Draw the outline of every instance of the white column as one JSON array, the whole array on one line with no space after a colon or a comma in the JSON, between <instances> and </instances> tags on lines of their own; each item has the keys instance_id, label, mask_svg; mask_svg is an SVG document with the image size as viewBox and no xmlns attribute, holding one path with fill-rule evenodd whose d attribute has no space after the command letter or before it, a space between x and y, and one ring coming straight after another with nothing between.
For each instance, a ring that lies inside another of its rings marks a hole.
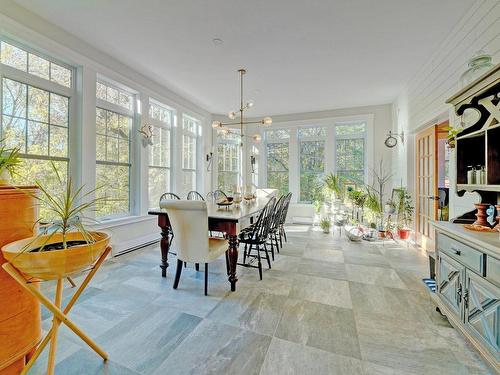
<instances>
[{"instance_id":1,"label":"white column","mask_svg":"<svg viewBox=\"0 0 500 375\"><path fill-rule=\"evenodd\" d=\"M292 202L298 202L300 197L299 198L300 188L300 174L299 151L299 147L297 135L297 128L290 129L289 152L289 189L292 194Z\"/></svg>"},{"instance_id":2,"label":"white column","mask_svg":"<svg viewBox=\"0 0 500 375\"><path fill-rule=\"evenodd\" d=\"M140 103L140 112L138 115L137 128L133 130L133 137L137 140L135 149L137 157L135 160L136 164L135 182L137 188L135 192L135 198L138 205L136 205L136 212L140 215L147 215L149 203L149 188L148 184L149 180L149 151L150 145L144 146L142 141L142 137L137 131L144 125L149 123L149 96L141 91L138 96Z\"/></svg>"}]
</instances>

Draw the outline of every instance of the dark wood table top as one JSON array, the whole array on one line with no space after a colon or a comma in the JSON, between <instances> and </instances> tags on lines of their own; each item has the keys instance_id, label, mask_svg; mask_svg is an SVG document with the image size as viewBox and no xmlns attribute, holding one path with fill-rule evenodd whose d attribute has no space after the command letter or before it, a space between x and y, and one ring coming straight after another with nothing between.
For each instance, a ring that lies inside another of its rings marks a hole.
<instances>
[{"instance_id":1,"label":"dark wood table top","mask_svg":"<svg viewBox=\"0 0 500 375\"><path fill-rule=\"evenodd\" d=\"M216 203L207 202L208 219L214 219L238 222L258 214L264 207L269 200L268 198L258 198L257 200L249 204L242 201L239 205L234 204L226 208L223 206L219 207ZM148 211L148 214L153 215L160 215L167 214L167 210L160 208L153 208Z\"/></svg>"}]
</instances>

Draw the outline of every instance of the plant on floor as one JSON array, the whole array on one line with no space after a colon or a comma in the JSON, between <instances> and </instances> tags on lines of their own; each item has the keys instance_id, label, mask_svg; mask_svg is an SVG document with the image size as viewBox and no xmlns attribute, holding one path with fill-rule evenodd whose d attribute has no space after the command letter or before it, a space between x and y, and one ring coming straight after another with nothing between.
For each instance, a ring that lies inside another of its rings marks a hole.
<instances>
[{"instance_id":1,"label":"plant on floor","mask_svg":"<svg viewBox=\"0 0 500 375\"><path fill-rule=\"evenodd\" d=\"M401 187L398 192L398 201L397 205L398 221L398 234L401 239L406 239L409 237L411 230L411 226L413 219L414 208L412 198L407 189Z\"/></svg>"},{"instance_id":2,"label":"plant on floor","mask_svg":"<svg viewBox=\"0 0 500 375\"><path fill-rule=\"evenodd\" d=\"M320 226L324 233L330 233L331 221L330 217L324 217L320 222Z\"/></svg>"},{"instance_id":3,"label":"plant on floor","mask_svg":"<svg viewBox=\"0 0 500 375\"><path fill-rule=\"evenodd\" d=\"M13 177L16 172L16 168L20 165L21 161L19 148L8 148L5 144L3 138L0 141L0 185L4 185L9 183L11 177Z\"/></svg>"}]
</instances>

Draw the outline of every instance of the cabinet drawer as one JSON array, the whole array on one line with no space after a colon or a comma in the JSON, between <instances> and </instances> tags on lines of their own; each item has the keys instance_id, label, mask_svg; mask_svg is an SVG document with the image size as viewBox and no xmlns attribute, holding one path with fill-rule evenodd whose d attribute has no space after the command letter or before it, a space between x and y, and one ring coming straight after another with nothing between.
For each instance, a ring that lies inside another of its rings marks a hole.
<instances>
[{"instance_id":1,"label":"cabinet drawer","mask_svg":"<svg viewBox=\"0 0 500 375\"><path fill-rule=\"evenodd\" d=\"M464 244L441 233L437 233L437 244L438 250L443 252L467 267L483 276L484 276L485 266L484 268L485 260L485 255L482 253Z\"/></svg>"},{"instance_id":2,"label":"cabinet drawer","mask_svg":"<svg viewBox=\"0 0 500 375\"><path fill-rule=\"evenodd\" d=\"M486 278L493 283L499 286L500 286L500 260L497 259L490 256L487 256L486 263Z\"/></svg>"}]
</instances>

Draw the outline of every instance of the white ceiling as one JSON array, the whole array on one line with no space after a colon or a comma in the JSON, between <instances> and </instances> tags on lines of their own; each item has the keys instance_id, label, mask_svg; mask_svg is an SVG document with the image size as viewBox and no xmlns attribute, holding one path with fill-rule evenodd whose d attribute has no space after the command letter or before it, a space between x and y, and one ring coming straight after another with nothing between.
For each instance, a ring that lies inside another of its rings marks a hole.
<instances>
[{"instance_id":1,"label":"white ceiling","mask_svg":"<svg viewBox=\"0 0 500 375\"><path fill-rule=\"evenodd\" d=\"M238 83L236 69L246 67L246 97L255 101L251 115L296 113L368 105L390 103L443 41L448 33L470 7L475 0L201 0L15 0L21 5L171 89L212 113L224 113L238 106ZM225 42L217 46L211 41L218 37Z\"/></svg>"}]
</instances>

